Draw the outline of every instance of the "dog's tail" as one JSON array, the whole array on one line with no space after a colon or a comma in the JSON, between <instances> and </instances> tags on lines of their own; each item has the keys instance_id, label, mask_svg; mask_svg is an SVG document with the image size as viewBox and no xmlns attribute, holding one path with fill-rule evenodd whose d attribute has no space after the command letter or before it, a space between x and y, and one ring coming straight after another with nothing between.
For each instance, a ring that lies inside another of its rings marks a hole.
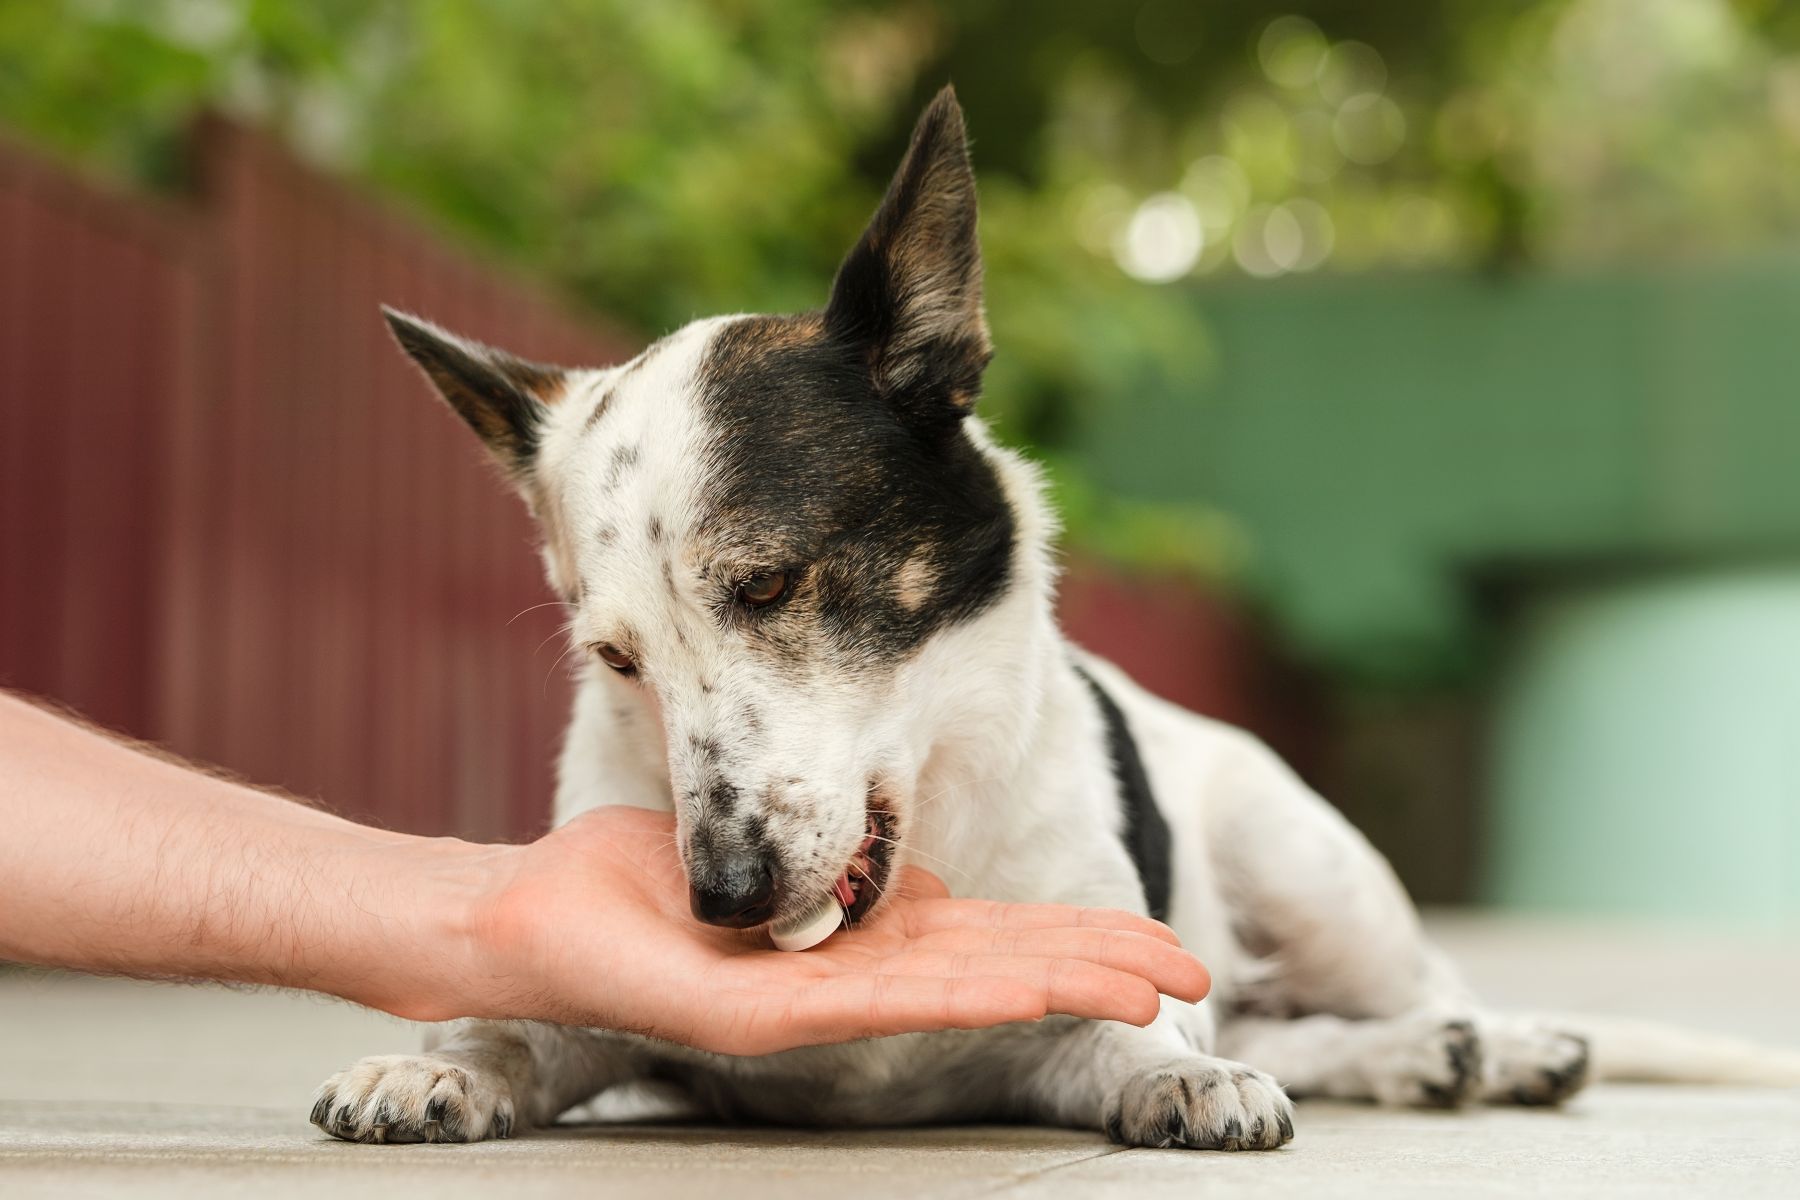
<instances>
[{"instance_id":1,"label":"dog's tail","mask_svg":"<svg viewBox=\"0 0 1800 1200\"><path fill-rule=\"evenodd\" d=\"M1800 1050L1772 1047L1734 1037L1632 1019L1585 1015L1567 1017L1558 1024L1589 1039L1591 1079L1617 1081L1788 1087L1800 1087Z\"/></svg>"}]
</instances>

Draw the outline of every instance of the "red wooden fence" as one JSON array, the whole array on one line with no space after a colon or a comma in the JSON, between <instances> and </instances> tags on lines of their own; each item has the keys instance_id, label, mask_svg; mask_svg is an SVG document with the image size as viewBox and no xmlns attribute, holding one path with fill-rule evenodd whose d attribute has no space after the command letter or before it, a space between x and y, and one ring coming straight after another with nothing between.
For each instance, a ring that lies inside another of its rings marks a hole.
<instances>
[{"instance_id":1,"label":"red wooden fence","mask_svg":"<svg viewBox=\"0 0 1800 1200\"><path fill-rule=\"evenodd\" d=\"M169 463L144 448L164 440L182 393L194 277L184 216L138 198L115 198L4 146L0 155L0 679L52 693L108 724L139 731L153 728L154 663L144 652L156 643L165 606L155 582L164 527L157 501L169 478Z\"/></svg>"},{"instance_id":2,"label":"red wooden fence","mask_svg":"<svg viewBox=\"0 0 1800 1200\"><path fill-rule=\"evenodd\" d=\"M61 699L99 721L400 828L480 837L521 836L542 825L565 698L554 607L525 611L546 600L523 507L504 495L470 435L429 393L390 342L376 305L391 302L542 360L598 363L631 353L628 343L567 315L540 293L450 251L243 129L208 120L196 135L195 193L178 204L113 195L10 146L0 147L0 682Z\"/></svg>"},{"instance_id":3,"label":"red wooden fence","mask_svg":"<svg viewBox=\"0 0 1800 1200\"><path fill-rule=\"evenodd\" d=\"M58 698L98 721L400 829L483 838L528 836L543 826L567 695L557 606L548 606L523 508L504 494L475 443L390 344L376 305L390 302L540 360L614 362L632 351L626 340L563 311L537 290L457 254L243 129L211 119L197 129L193 193L174 202L116 194L0 142L0 684ZM1089 569L1071 575L1064 608L1075 637L1172 698L1279 736L1262 645L1228 609L1184 586L1127 586Z\"/></svg>"}]
</instances>

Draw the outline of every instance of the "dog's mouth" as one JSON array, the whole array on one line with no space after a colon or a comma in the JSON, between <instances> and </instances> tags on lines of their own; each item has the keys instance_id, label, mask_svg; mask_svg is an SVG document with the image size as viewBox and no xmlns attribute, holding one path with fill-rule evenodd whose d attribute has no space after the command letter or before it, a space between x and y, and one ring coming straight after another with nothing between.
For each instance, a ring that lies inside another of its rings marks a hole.
<instances>
[{"instance_id":1,"label":"dog's mouth","mask_svg":"<svg viewBox=\"0 0 1800 1200\"><path fill-rule=\"evenodd\" d=\"M833 884L833 895L844 913L845 924L853 928L884 895L892 873L897 843L893 836L896 824L893 814L870 797L865 836L849 863Z\"/></svg>"}]
</instances>

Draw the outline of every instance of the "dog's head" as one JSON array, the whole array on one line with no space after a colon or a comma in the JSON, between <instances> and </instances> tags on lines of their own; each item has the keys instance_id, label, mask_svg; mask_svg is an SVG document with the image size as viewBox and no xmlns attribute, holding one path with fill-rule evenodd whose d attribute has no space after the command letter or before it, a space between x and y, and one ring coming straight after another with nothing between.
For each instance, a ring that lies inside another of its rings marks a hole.
<instances>
[{"instance_id":1,"label":"dog's head","mask_svg":"<svg viewBox=\"0 0 1800 1200\"><path fill-rule=\"evenodd\" d=\"M843 261L822 312L718 318L691 323L617 368L575 372L532 364L390 312L397 339L501 462L541 521L550 582L571 607L573 635L617 685L640 689L662 718L683 854L697 916L717 924L746 926L803 913L835 892L853 921L867 913L887 883L921 763L915 728L921 712L944 703L917 664L926 646L972 621L1007 590L1014 570L1015 518L992 461L967 423L991 352L982 307L975 192L960 109L948 88L922 114L908 151L871 223Z\"/></svg>"}]
</instances>

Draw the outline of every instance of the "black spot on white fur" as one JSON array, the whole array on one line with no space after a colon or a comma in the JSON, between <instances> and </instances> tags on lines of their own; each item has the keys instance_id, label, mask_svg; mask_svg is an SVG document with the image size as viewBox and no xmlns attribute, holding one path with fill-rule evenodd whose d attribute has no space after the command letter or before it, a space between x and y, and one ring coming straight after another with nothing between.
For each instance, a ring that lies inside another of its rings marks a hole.
<instances>
[{"instance_id":1,"label":"black spot on white fur","mask_svg":"<svg viewBox=\"0 0 1800 1200\"><path fill-rule=\"evenodd\" d=\"M615 490L627 475L641 461L641 452L639 447L634 444L615 447L609 459L607 470L602 486L608 492Z\"/></svg>"}]
</instances>

